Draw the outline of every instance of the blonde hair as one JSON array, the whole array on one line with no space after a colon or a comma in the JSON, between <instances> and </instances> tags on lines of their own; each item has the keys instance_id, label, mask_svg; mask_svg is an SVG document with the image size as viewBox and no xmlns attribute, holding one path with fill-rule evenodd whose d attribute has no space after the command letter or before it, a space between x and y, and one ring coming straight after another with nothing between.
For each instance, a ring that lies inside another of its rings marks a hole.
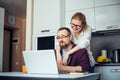
<instances>
[{"instance_id":1,"label":"blonde hair","mask_svg":"<svg viewBox=\"0 0 120 80\"><path fill-rule=\"evenodd\" d=\"M81 26L83 31L87 28L87 24L85 15L83 13L79 12L76 13L72 16L71 21L74 19L78 20L82 22L82 26Z\"/></svg>"}]
</instances>

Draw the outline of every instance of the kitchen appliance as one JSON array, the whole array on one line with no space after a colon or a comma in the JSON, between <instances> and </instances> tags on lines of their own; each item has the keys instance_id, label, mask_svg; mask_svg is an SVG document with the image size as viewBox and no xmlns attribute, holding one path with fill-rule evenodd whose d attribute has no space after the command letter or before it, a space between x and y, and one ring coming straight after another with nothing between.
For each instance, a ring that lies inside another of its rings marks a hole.
<instances>
[{"instance_id":1,"label":"kitchen appliance","mask_svg":"<svg viewBox=\"0 0 120 80\"><path fill-rule=\"evenodd\" d=\"M51 49L55 49L57 42L56 44L57 40L56 42L56 36L55 35L51 35L47 34L49 35L45 34L43 35L34 35L33 40L33 50L40 50Z\"/></svg>"},{"instance_id":2,"label":"kitchen appliance","mask_svg":"<svg viewBox=\"0 0 120 80\"><path fill-rule=\"evenodd\" d=\"M114 49L113 52L113 62L116 63L120 63L120 49Z\"/></svg>"}]
</instances>

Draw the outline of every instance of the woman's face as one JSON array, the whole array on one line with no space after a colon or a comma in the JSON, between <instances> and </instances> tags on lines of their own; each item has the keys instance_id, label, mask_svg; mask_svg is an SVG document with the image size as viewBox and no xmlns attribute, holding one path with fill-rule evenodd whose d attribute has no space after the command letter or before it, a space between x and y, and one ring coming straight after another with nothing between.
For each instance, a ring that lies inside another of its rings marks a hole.
<instances>
[{"instance_id":1,"label":"woman's face","mask_svg":"<svg viewBox=\"0 0 120 80\"><path fill-rule=\"evenodd\" d=\"M71 24L70 22L71 26L71 27L74 33L80 33L82 28L81 24L82 26L82 22L81 21L76 19L72 19Z\"/></svg>"}]
</instances>

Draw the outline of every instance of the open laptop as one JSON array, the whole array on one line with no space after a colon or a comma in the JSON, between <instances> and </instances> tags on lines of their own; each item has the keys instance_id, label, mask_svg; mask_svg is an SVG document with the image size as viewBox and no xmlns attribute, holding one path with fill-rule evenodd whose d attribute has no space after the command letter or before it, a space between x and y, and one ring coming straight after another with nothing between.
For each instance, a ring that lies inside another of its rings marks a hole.
<instances>
[{"instance_id":1,"label":"open laptop","mask_svg":"<svg viewBox=\"0 0 120 80\"><path fill-rule=\"evenodd\" d=\"M23 51L23 56L25 63L26 69L27 67L27 73L32 73L47 74L59 74L56 62L55 54L54 50L37 50L35 51Z\"/></svg>"}]
</instances>

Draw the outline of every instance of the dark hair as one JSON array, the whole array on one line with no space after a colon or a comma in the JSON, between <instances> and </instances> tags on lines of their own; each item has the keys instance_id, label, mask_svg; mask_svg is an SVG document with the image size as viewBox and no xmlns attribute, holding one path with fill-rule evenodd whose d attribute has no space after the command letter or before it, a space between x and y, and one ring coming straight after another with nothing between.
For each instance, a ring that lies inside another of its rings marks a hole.
<instances>
[{"instance_id":1,"label":"dark hair","mask_svg":"<svg viewBox=\"0 0 120 80\"><path fill-rule=\"evenodd\" d=\"M80 21L82 21L82 26L83 30L85 30L87 26L86 18L84 14L80 12L75 13L72 17L71 20L72 22L72 19L76 19Z\"/></svg>"},{"instance_id":2,"label":"dark hair","mask_svg":"<svg viewBox=\"0 0 120 80\"><path fill-rule=\"evenodd\" d=\"M69 28L66 27L62 27L58 29L58 31L62 30L66 30L70 35L71 33L71 32Z\"/></svg>"}]
</instances>

